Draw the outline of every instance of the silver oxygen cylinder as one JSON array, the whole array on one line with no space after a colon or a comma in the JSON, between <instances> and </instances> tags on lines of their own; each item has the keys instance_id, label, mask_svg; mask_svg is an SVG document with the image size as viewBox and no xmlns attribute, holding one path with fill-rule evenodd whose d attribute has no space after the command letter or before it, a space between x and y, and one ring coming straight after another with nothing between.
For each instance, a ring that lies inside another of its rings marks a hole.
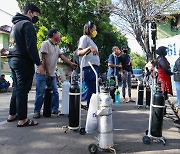
<instances>
[{"instance_id":1,"label":"silver oxygen cylinder","mask_svg":"<svg viewBox=\"0 0 180 154\"><path fill-rule=\"evenodd\" d=\"M101 93L100 96L100 103L99 108L97 112L98 118L98 133L99 147L103 149L106 149L113 146L113 131L112 114L112 103L113 103L111 98L109 94L107 93Z\"/></svg>"},{"instance_id":2,"label":"silver oxygen cylinder","mask_svg":"<svg viewBox=\"0 0 180 154\"><path fill-rule=\"evenodd\" d=\"M69 94L70 84L68 80L66 80L63 82L62 95L62 106L61 113L64 114L68 115L69 113Z\"/></svg>"}]
</instances>

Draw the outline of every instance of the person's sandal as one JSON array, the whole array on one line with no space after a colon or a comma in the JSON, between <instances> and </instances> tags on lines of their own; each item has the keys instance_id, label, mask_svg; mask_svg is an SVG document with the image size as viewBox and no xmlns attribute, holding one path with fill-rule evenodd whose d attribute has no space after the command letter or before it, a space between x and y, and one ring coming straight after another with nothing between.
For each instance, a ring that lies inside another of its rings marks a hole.
<instances>
[{"instance_id":1,"label":"person's sandal","mask_svg":"<svg viewBox=\"0 0 180 154\"><path fill-rule=\"evenodd\" d=\"M7 119L7 122L12 122L17 120L18 119L16 115L15 118L9 119Z\"/></svg>"},{"instance_id":2,"label":"person's sandal","mask_svg":"<svg viewBox=\"0 0 180 154\"><path fill-rule=\"evenodd\" d=\"M34 126L38 125L38 122L35 123L33 120L28 119L27 122L26 122L22 125L17 124L17 127L25 127Z\"/></svg>"},{"instance_id":3,"label":"person's sandal","mask_svg":"<svg viewBox=\"0 0 180 154\"><path fill-rule=\"evenodd\" d=\"M38 119L40 118L40 113L34 113L33 118Z\"/></svg>"}]
</instances>

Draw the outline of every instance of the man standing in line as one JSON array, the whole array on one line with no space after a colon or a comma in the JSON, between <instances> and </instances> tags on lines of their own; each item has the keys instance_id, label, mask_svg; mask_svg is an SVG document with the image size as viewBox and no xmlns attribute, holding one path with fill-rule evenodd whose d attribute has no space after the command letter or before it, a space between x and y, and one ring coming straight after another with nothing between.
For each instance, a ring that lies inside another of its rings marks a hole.
<instances>
[{"instance_id":1,"label":"man standing in line","mask_svg":"<svg viewBox=\"0 0 180 154\"><path fill-rule=\"evenodd\" d=\"M64 56L60 50L59 46L57 44L60 40L60 34L58 31L58 29L53 28L48 31L48 37L49 39L43 42L42 42L40 50L40 55L45 73L43 76L40 76L37 72L36 75L36 90L34 114L33 118L40 118L40 111L42 107L43 102L43 98L45 90L46 84L46 78L52 78L53 99L52 106L52 114L57 114L61 111L57 110L59 109L59 96L56 79L55 73L57 64L58 58L60 58L69 65L73 68L77 67L76 66L76 64L70 61Z\"/></svg>"},{"instance_id":2,"label":"man standing in line","mask_svg":"<svg viewBox=\"0 0 180 154\"><path fill-rule=\"evenodd\" d=\"M108 69L107 78L110 80L116 81L113 83L115 84L114 87L114 89L110 90L110 94L114 102L115 102L115 95L114 93L117 87L115 87L116 86L118 86L118 83L116 83L118 80L119 75L120 71L119 67L120 69L120 66L118 61L118 57L120 53L120 52L119 48L116 46L115 45L112 49L112 53L109 55L108 62ZM117 81L116 79L117 76Z\"/></svg>"},{"instance_id":3,"label":"man standing in line","mask_svg":"<svg viewBox=\"0 0 180 154\"><path fill-rule=\"evenodd\" d=\"M130 102L134 102L131 98L131 76L134 76L132 69L132 65L130 57L127 52L128 52L128 47L126 46L122 46L121 49L122 54L121 54L119 58L119 62L121 63L122 67L123 74L122 77L122 90L123 102L126 102L126 103ZM125 94L126 96L126 83L128 86L128 93L129 99L126 101Z\"/></svg>"},{"instance_id":4,"label":"man standing in line","mask_svg":"<svg viewBox=\"0 0 180 154\"><path fill-rule=\"evenodd\" d=\"M34 24L38 21L38 17L40 13L40 9L35 5L31 3L27 3L24 7L23 11L25 12L23 14L17 13L12 19L12 21L14 25L11 32L10 37L9 47L9 51L2 50L1 52L8 56L9 61L9 65L11 69L14 79L14 86L10 102L10 106L9 115L7 121L10 122L14 121L18 118L18 122L17 127L21 127L34 126L38 124L38 122L36 122L27 118L27 110L28 94L31 88L34 74L35 70L34 68L34 64L36 64L38 69L38 73L41 75L45 73L42 66L40 60L37 47L37 40L36 33L35 29L33 25Z\"/></svg>"}]
</instances>

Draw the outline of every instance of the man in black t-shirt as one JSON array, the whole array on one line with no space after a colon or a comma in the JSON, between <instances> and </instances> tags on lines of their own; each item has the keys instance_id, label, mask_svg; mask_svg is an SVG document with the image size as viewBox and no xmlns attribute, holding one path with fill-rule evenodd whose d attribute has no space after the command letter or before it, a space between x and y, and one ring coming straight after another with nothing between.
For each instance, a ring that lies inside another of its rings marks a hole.
<instances>
[{"instance_id":1,"label":"man in black t-shirt","mask_svg":"<svg viewBox=\"0 0 180 154\"><path fill-rule=\"evenodd\" d=\"M131 98L131 76L134 76L132 69L132 65L130 57L127 53L128 51L128 47L126 46L122 46L121 49L122 54L121 54L119 58L119 62L121 63L122 67L122 73L123 71L122 80L122 90L123 102L127 102L125 103L130 102L134 102ZM125 94L126 96L126 83L128 86L128 93L129 99L126 101Z\"/></svg>"}]
</instances>

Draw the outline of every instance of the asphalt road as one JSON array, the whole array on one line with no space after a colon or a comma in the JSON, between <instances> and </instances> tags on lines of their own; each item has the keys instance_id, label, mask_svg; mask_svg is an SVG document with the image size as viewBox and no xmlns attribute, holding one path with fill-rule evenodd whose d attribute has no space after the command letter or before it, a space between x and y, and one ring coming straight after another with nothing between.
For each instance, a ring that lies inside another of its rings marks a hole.
<instances>
[{"instance_id":1,"label":"asphalt road","mask_svg":"<svg viewBox=\"0 0 180 154\"><path fill-rule=\"evenodd\" d=\"M0 154L39 154L43 153L48 154L89 154L88 146L93 143L97 143L95 137L97 133L82 135L81 136L77 130L76 132L71 130L65 133L62 127L68 125L68 116L65 115L58 117L54 115L50 118L46 118L42 117L38 119L39 125L37 126L20 128L16 127L17 121L8 123L6 121L8 114L8 110L11 93L9 92L7 93L0 93ZM161 153L165 154L169 153L176 154L180 154L180 134L178 129L171 119L167 118L164 118L163 125L163 135L167 141L165 146L161 143L152 142L149 146L142 143L142 138L145 134L145 130L148 129L149 109L142 108L138 109L135 103L122 103L119 105L113 105L113 111L114 145L117 154L124 153L134 153L143 154L145 153L152 154L156 153L161 154ZM31 90L29 95L28 112L28 117L32 119L33 113L33 106L35 94L34 88L33 90ZM82 117L81 124L84 128L87 112L88 111L82 110ZM136 99L136 89L133 89L133 94L132 92L133 99ZM100 151L98 153L108 153L110 152ZM169 108L167 112L172 112ZM174 100L177 98L172 98L170 99Z\"/></svg>"}]
</instances>

